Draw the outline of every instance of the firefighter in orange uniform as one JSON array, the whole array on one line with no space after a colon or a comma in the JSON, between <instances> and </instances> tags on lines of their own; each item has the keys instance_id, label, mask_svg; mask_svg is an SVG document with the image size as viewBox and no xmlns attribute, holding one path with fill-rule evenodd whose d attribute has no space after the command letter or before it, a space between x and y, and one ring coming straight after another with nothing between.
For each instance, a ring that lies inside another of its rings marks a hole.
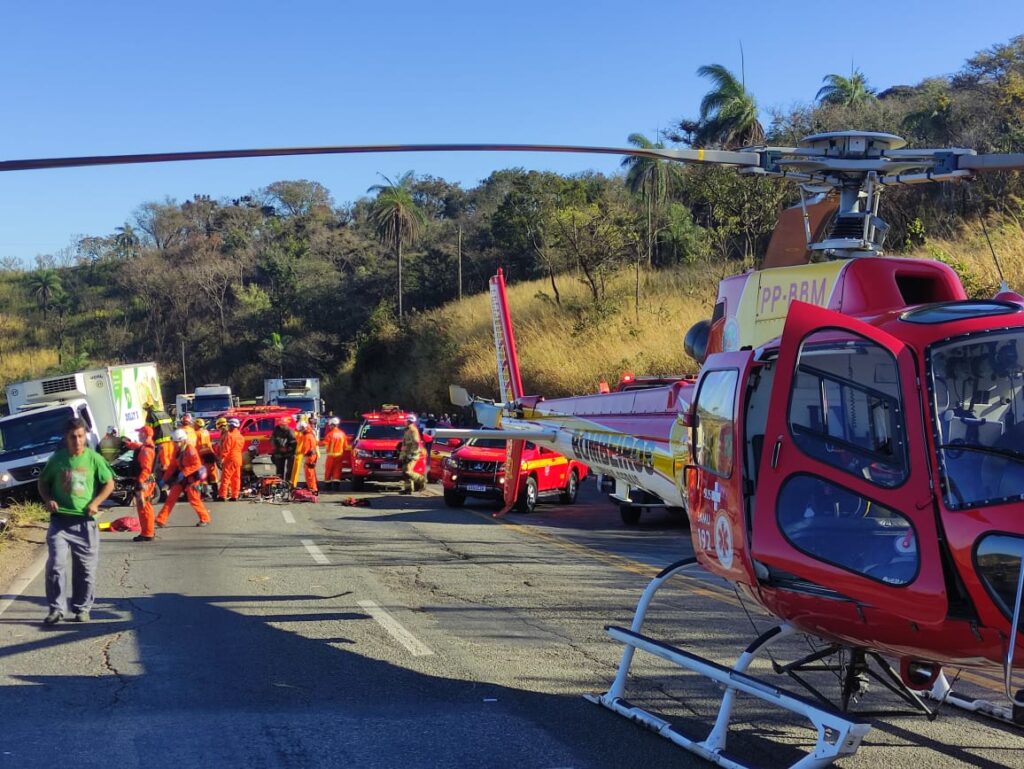
<instances>
[{"instance_id":1,"label":"firefighter in orange uniform","mask_svg":"<svg viewBox=\"0 0 1024 769\"><path fill-rule=\"evenodd\" d=\"M223 476L220 486L218 497L219 501L237 501L240 495L241 475L243 461L244 439L239 431L240 421L234 417L227 421L227 431L222 431L219 448L219 454L223 470Z\"/></svg>"},{"instance_id":2,"label":"firefighter in orange uniform","mask_svg":"<svg viewBox=\"0 0 1024 769\"><path fill-rule=\"evenodd\" d=\"M197 433L193 425L193 416L187 413L181 417L181 429L186 433L189 446L196 447L197 443Z\"/></svg>"},{"instance_id":3,"label":"firefighter in orange uniform","mask_svg":"<svg viewBox=\"0 0 1024 769\"><path fill-rule=\"evenodd\" d=\"M196 447L207 470L207 484L213 497L217 496L220 477L218 470L218 457L209 431L206 427L205 419L197 418L194 423L196 430Z\"/></svg>"},{"instance_id":4,"label":"firefighter in orange uniform","mask_svg":"<svg viewBox=\"0 0 1024 769\"><path fill-rule=\"evenodd\" d=\"M172 438L177 452L164 474L164 483L173 483L167 498L156 520L156 525L161 528L165 526L176 502L184 491L189 502L197 514L199 520L196 526L206 526L211 522L208 512L196 487L205 479L206 471L195 447L191 446L188 441L188 435L182 428L174 431Z\"/></svg>"},{"instance_id":5,"label":"firefighter in orange uniform","mask_svg":"<svg viewBox=\"0 0 1024 769\"><path fill-rule=\"evenodd\" d=\"M146 415L146 423L153 431L153 437L156 448L159 469L162 473L172 462L175 451L171 435L173 431L173 423L169 415L164 411L151 403L147 403L145 407Z\"/></svg>"},{"instance_id":6,"label":"firefighter in orange uniform","mask_svg":"<svg viewBox=\"0 0 1024 769\"><path fill-rule=\"evenodd\" d=\"M151 500L156 492L156 485L154 471L156 452L153 436L153 430L148 424L138 429L140 442L135 449L131 464L131 470L135 483L135 495L134 499L141 526L141 533L132 539L136 542L146 542L154 540L154 511Z\"/></svg>"},{"instance_id":7,"label":"firefighter in orange uniform","mask_svg":"<svg viewBox=\"0 0 1024 769\"><path fill-rule=\"evenodd\" d=\"M316 475L316 464L319 457L319 452L315 435L308 421L304 420L297 423L295 458L292 469L290 482L293 488L297 487L298 482L300 465L304 469L304 473L307 489L314 494L318 494L318 485Z\"/></svg>"},{"instance_id":8,"label":"firefighter in orange uniform","mask_svg":"<svg viewBox=\"0 0 1024 769\"><path fill-rule=\"evenodd\" d=\"M324 483L333 489L339 489L342 478L343 457L348 450L348 439L346 433L339 427L340 421L337 417L332 417L329 421L329 426L324 438L326 454L326 463L324 475Z\"/></svg>"}]
</instances>

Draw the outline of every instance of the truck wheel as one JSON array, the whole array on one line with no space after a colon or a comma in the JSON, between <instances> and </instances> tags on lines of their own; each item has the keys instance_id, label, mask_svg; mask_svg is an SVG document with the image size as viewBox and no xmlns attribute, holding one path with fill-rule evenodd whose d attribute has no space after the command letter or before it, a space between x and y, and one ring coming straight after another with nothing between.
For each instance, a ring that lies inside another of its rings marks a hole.
<instances>
[{"instance_id":1,"label":"truck wheel","mask_svg":"<svg viewBox=\"0 0 1024 769\"><path fill-rule=\"evenodd\" d=\"M365 483L365 479L360 476L353 476L351 479L351 487L353 491L361 491L364 487Z\"/></svg>"},{"instance_id":2,"label":"truck wheel","mask_svg":"<svg viewBox=\"0 0 1024 769\"><path fill-rule=\"evenodd\" d=\"M464 505L465 501L465 497L464 495L452 490L445 489L443 495L446 506L451 507L460 507Z\"/></svg>"},{"instance_id":3,"label":"truck wheel","mask_svg":"<svg viewBox=\"0 0 1024 769\"><path fill-rule=\"evenodd\" d=\"M565 488L561 491L560 500L563 504L569 505L573 504L576 500L578 492L578 477L577 472L574 468L570 473Z\"/></svg>"},{"instance_id":4,"label":"truck wheel","mask_svg":"<svg viewBox=\"0 0 1024 769\"><path fill-rule=\"evenodd\" d=\"M641 512L641 508L623 504L619 506L620 515L623 522L627 525L635 525L639 523Z\"/></svg>"},{"instance_id":5,"label":"truck wheel","mask_svg":"<svg viewBox=\"0 0 1024 769\"><path fill-rule=\"evenodd\" d=\"M538 487L536 479L531 476L527 478L525 486L516 502L516 507L518 511L525 513L530 513L534 512L538 498Z\"/></svg>"}]
</instances>

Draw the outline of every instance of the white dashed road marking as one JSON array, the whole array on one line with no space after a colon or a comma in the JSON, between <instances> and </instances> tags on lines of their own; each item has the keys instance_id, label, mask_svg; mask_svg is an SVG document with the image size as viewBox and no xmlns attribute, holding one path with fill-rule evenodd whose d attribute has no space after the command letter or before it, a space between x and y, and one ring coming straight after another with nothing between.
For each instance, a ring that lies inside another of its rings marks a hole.
<instances>
[{"instance_id":1,"label":"white dashed road marking","mask_svg":"<svg viewBox=\"0 0 1024 769\"><path fill-rule=\"evenodd\" d=\"M312 540L301 540L301 542L316 563L325 565L329 564L329 560Z\"/></svg>"},{"instance_id":2,"label":"white dashed road marking","mask_svg":"<svg viewBox=\"0 0 1024 769\"><path fill-rule=\"evenodd\" d=\"M47 559L47 552L44 550L34 562L13 581L4 597L0 601L0 615L3 615L13 602L19 598L20 596L36 577L44 567Z\"/></svg>"},{"instance_id":3,"label":"white dashed road marking","mask_svg":"<svg viewBox=\"0 0 1024 769\"><path fill-rule=\"evenodd\" d=\"M289 524L295 524L295 519L292 513L288 510L282 509L281 511L285 522Z\"/></svg>"},{"instance_id":4,"label":"white dashed road marking","mask_svg":"<svg viewBox=\"0 0 1024 769\"><path fill-rule=\"evenodd\" d=\"M404 647L414 656L425 656L432 655L433 651L414 636L386 611L373 601L369 600L362 600L357 603L390 635Z\"/></svg>"}]
</instances>

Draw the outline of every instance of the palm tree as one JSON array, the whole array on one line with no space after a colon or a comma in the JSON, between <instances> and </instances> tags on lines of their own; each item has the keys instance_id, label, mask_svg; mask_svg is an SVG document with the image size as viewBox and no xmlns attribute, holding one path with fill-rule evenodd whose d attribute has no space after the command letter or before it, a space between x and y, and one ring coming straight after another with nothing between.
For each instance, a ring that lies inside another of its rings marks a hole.
<instances>
[{"instance_id":1,"label":"palm tree","mask_svg":"<svg viewBox=\"0 0 1024 769\"><path fill-rule=\"evenodd\" d=\"M369 215L381 243L394 249L397 257L398 275L398 314L400 321L403 316L402 287L402 245L411 245L415 240L419 229L426 221L425 215L415 202L411 189L415 178L412 171L408 171L395 182L382 174L387 184L371 186L367 192L376 192L377 196L371 207Z\"/></svg>"},{"instance_id":2,"label":"palm tree","mask_svg":"<svg viewBox=\"0 0 1024 769\"><path fill-rule=\"evenodd\" d=\"M27 281L28 291L35 297L37 304L42 311L44 323L47 318L47 311L57 296L63 292L63 288L59 274L55 269L44 268L35 271L28 276Z\"/></svg>"},{"instance_id":3,"label":"palm tree","mask_svg":"<svg viewBox=\"0 0 1024 769\"><path fill-rule=\"evenodd\" d=\"M755 99L746 89L744 83L721 64L702 65L697 71L697 75L710 79L715 87L703 96L700 108L700 122L694 137L694 145L718 144L727 149L746 145L763 143L765 136L764 129L758 118L758 112Z\"/></svg>"},{"instance_id":4,"label":"palm tree","mask_svg":"<svg viewBox=\"0 0 1024 769\"><path fill-rule=\"evenodd\" d=\"M815 98L819 103L852 107L860 106L876 99L875 90L869 87L865 76L859 69L851 69L851 77L847 78L837 74L826 75L823 79L824 85L817 93Z\"/></svg>"},{"instance_id":5,"label":"palm tree","mask_svg":"<svg viewBox=\"0 0 1024 769\"><path fill-rule=\"evenodd\" d=\"M117 227L114 242L119 254L123 258L129 258L135 255L140 242L140 240L132 225L126 222L124 226Z\"/></svg>"},{"instance_id":6,"label":"palm tree","mask_svg":"<svg viewBox=\"0 0 1024 769\"><path fill-rule=\"evenodd\" d=\"M649 267L653 264L654 214L657 207L667 199L672 182L678 178L679 168L669 162L646 157L630 156L624 159L621 164L627 171L625 181L628 190L646 202L647 210L648 240L647 245ZM640 149L665 149L662 142L652 143L645 135L638 133L631 133L627 139L629 143Z\"/></svg>"}]
</instances>

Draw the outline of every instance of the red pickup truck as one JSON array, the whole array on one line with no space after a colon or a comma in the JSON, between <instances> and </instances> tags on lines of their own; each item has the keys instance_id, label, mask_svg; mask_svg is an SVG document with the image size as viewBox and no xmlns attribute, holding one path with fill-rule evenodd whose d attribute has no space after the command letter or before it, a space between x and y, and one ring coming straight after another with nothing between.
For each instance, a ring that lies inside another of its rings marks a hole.
<instances>
[{"instance_id":1,"label":"red pickup truck","mask_svg":"<svg viewBox=\"0 0 1024 769\"><path fill-rule=\"evenodd\" d=\"M442 481L445 502L448 506L457 507L463 505L467 497L478 497L501 501L504 495L506 443L505 439L473 438L458 448L444 461ZM553 499L564 504L572 504L576 499L579 483L589 474L588 466L530 442L526 442L522 455L516 510L523 512L532 512L538 502Z\"/></svg>"},{"instance_id":2,"label":"red pickup truck","mask_svg":"<svg viewBox=\"0 0 1024 769\"><path fill-rule=\"evenodd\" d=\"M403 469L399 462L399 450L406 423L407 413L395 407L385 407L378 411L363 414L364 420L356 436L352 450L351 482L353 490L361 490L367 481L403 481ZM424 478L417 491L425 487L428 459L421 440L420 458L413 469Z\"/></svg>"}]
</instances>

